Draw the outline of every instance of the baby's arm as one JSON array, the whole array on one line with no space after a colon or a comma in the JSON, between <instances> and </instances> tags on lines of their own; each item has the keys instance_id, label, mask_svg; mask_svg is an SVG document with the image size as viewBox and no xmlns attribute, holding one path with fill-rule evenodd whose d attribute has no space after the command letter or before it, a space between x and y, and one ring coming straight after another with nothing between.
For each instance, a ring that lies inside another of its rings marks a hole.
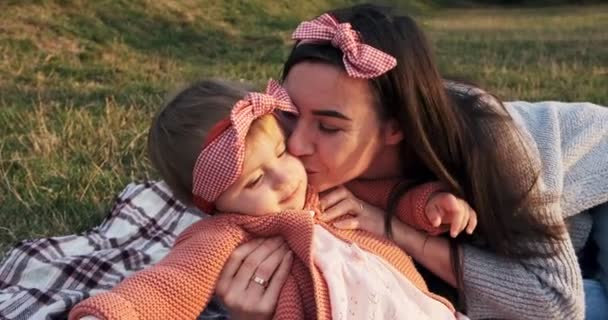
<instances>
[{"instance_id":1,"label":"baby's arm","mask_svg":"<svg viewBox=\"0 0 608 320\"><path fill-rule=\"evenodd\" d=\"M80 319L87 316L91 316L101 319L195 319L209 301L214 291L216 282L224 264L230 254L241 243L237 232L231 232L230 226L221 219L212 218L199 221L181 234L174 247L166 257L153 267L141 271L127 278L112 290L87 299L75 306L70 313L70 319Z\"/></svg>"},{"instance_id":2,"label":"baby's arm","mask_svg":"<svg viewBox=\"0 0 608 320\"><path fill-rule=\"evenodd\" d=\"M417 229L425 231L432 235L439 234L449 229L449 227L443 226L434 226L425 213L425 209L432 196L443 190L440 183L427 183L411 188L399 198L395 211L398 219ZM372 205L380 208L384 210L388 210L388 203L392 191L398 184L400 180L396 179L383 179L379 180L355 180L347 184L347 188L358 198Z\"/></svg>"},{"instance_id":3,"label":"baby's arm","mask_svg":"<svg viewBox=\"0 0 608 320\"><path fill-rule=\"evenodd\" d=\"M397 218L403 222L417 229L425 231L431 235L437 235L449 230L449 225L434 224L427 214L427 206L431 201L432 198L442 192L443 189L441 183L431 182L413 187L401 196L398 201L395 211Z\"/></svg>"},{"instance_id":4,"label":"baby's arm","mask_svg":"<svg viewBox=\"0 0 608 320\"><path fill-rule=\"evenodd\" d=\"M477 223L475 211L464 201L445 191L441 184L437 182L432 182L419 185L410 189L399 198L395 208L395 212L398 219L417 229L425 231L433 236L450 230L452 236L455 237L466 228L467 233L472 233ZM348 184L347 188L358 198L368 203L384 210L388 210L388 204L391 192L399 183L399 179L384 179L380 180L356 180Z\"/></svg>"}]
</instances>

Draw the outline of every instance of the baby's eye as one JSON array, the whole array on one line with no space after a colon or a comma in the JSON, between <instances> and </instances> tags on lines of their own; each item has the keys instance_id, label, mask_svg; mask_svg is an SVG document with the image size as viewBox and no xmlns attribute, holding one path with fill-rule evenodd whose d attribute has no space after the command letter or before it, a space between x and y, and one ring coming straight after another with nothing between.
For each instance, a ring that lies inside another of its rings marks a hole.
<instances>
[{"instance_id":1,"label":"baby's eye","mask_svg":"<svg viewBox=\"0 0 608 320\"><path fill-rule=\"evenodd\" d=\"M278 155L279 158L283 157L286 153L286 148L284 148Z\"/></svg>"},{"instance_id":2,"label":"baby's eye","mask_svg":"<svg viewBox=\"0 0 608 320\"><path fill-rule=\"evenodd\" d=\"M263 177L263 174L261 174L255 179L247 184L245 187L249 189L253 188L258 185L261 181Z\"/></svg>"}]
</instances>

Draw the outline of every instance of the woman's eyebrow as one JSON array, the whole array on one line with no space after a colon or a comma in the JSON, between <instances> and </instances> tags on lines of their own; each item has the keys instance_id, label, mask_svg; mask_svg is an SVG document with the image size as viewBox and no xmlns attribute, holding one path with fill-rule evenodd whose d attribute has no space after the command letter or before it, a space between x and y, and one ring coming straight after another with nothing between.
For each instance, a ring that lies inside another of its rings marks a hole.
<instances>
[{"instance_id":1,"label":"woman's eyebrow","mask_svg":"<svg viewBox=\"0 0 608 320\"><path fill-rule=\"evenodd\" d=\"M350 121L352 121L352 119L341 113L333 110L316 110L312 111L312 113L313 115L329 117L333 117L342 119Z\"/></svg>"}]
</instances>

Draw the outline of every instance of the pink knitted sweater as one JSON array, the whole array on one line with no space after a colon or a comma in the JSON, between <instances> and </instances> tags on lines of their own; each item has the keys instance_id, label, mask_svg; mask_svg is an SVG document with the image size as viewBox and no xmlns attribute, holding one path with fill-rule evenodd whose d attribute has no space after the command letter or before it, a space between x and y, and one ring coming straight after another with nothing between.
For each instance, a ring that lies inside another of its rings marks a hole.
<instances>
[{"instance_id":1,"label":"pink knitted sweater","mask_svg":"<svg viewBox=\"0 0 608 320\"><path fill-rule=\"evenodd\" d=\"M168 256L151 268L141 271L126 279L111 291L92 297L76 305L70 313L70 319L78 319L86 315L92 315L102 319L195 319L212 297L220 272L230 255L239 245L256 237L281 235L294 253L294 259L289 277L282 289L275 314L275 319L331 319L331 311L327 285L318 269L313 263L311 250L314 224L320 224L340 239L352 243L386 260L423 292L454 310L452 305L445 299L430 292L421 276L417 271L411 258L391 241L364 231L353 231L339 230L317 219L320 213L317 194L309 191L304 210L294 210L258 217L236 214L222 214L197 222L182 233ZM441 231L431 226L424 213L424 207L431 195L439 189L438 184L430 183L412 189L401 198L398 205L398 218L414 227L436 233ZM349 184L349 189L361 199L373 205L386 208L388 196L397 181L380 181L354 182ZM317 214L313 217L305 211L314 210Z\"/></svg>"}]
</instances>

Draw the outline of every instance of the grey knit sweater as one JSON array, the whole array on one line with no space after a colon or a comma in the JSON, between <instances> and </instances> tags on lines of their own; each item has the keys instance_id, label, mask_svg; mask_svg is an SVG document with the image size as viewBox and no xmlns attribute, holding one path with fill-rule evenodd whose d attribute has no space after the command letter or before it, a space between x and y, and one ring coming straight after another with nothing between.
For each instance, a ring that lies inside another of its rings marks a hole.
<instances>
[{"instance_id":1,"label":"grey knit sweater","mask_svg":"<svg viewBox=\"0 0 608 320\"><path fill-rule=\"evenodd\" d=\"M561 253L550 259L530 259L523 261L514 261L469 245L464 245L464 292L466 296L467 314L472 319L584 319L584 296L581 273L576 254L585 244L591 228L591 219L587 209L608 201L608 108L586 103L570 103L550 102L530 103L517 101L504 104L518 125L533 154L540 160L541 171L540 184L543 191L561 195L560 202L546 207L543 213L548 221L566 220L570 236L560 244ZM488 95L483 100L486 107L494 107L495 99ZM453 87L464 94L480 93L465 87Z\"/></svg>"}]
</instances>

